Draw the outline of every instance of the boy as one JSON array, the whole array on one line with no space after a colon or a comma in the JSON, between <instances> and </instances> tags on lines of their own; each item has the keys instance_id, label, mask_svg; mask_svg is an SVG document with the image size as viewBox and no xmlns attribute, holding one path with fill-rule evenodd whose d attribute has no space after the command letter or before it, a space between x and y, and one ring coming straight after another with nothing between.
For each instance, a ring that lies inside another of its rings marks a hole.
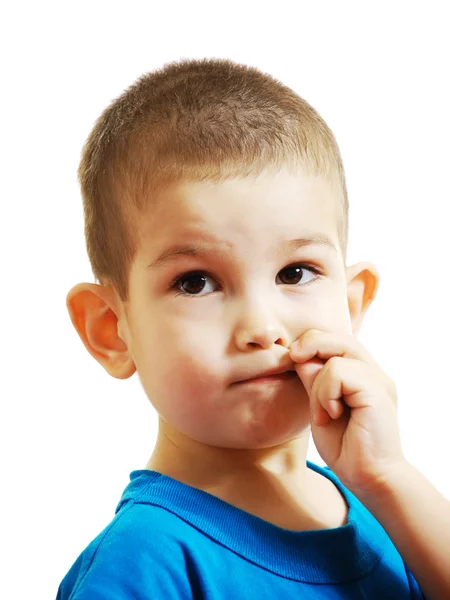
<instances>
[{"instance_id":1,"label":"boy","mask_svg":"<svg viewBox=\"0 0 450 600\"><path fill-rule=\"evenodd\" d=\"M287 87L260 71L224 60L184 60L142 77L109 106L98 120L85 145L79 171L85 214L87 248L97 284L79 283L68 293L67 304L72 322L90 354L114 377L125 380L137 371L143 388L159 415L158 441L145 469L133 471L111 523L86 547L61 583L57 599L257 599L291 598L450 599L450 504L403 456L398 427L395 385L355 338L378 287L378 273L370 262L346 266L348 199L340 154L333 134L314 109ZM310 432L327 468L306 461Z\"/></svg>"}]
</instances>

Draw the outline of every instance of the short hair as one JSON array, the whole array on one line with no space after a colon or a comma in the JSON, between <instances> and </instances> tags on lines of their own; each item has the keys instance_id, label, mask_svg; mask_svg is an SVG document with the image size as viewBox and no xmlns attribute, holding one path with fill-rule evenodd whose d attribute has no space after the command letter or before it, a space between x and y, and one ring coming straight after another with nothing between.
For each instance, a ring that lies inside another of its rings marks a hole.
<instances>
[{"instance_id":1,"label":"short hair","mask_svg":"<svg viewBox=\"0 0 450 600\"><path fill-rule=\"evenodd\" d=\"M287 164L324 177L334 185L338 199L338 232L341 249L345 260L348 234L348 200L344 170L339 149L333 133L315 109L291 89L278 80L254 67L238 64L229 59L186 59L168 64L139 78L107 107L96 121L83 147L78 173L83 201L87 252L94 276L100 284L106 281L114 286L123 302L128 302L130 268L138 247L137 220L162 191L172 185L189 181L223 181L230 178L258 174L268 167L281 168Z\"/></svg>"}]
</instances>

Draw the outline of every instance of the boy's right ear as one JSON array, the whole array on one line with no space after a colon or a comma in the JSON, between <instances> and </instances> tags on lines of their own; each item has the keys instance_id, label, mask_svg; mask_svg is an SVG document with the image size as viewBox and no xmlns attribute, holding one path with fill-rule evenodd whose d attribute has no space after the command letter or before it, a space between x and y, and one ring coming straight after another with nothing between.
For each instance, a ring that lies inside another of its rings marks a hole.
<instances>
[{"instance_id":1,"label":"boy's right ear","mask_svg":"<svg viewBox=\"0 0 450 600\"><path fill-rule=\"evenodd\" d=\"M89 353L100 363L111 376L120 379L126 379L133 375L136 370L128 344L120 337L118 323L120 319L125 319L124 315L119 314L119 309L113 289L109 286L87 283L79 283L70 290L66 298L66 304L73 325Z\"/></svg>"}]
</instances>

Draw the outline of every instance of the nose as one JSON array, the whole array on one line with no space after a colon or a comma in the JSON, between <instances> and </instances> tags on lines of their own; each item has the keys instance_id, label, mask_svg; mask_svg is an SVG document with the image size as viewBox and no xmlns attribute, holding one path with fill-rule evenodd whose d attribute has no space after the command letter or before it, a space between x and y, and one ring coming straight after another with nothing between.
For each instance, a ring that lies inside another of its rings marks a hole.
<instances>
[{"instance_id":1,"label":"nose","mask_svg":"<svg viewBox=\"0 0 450 600\"><path fill-rule=\"evenodd\" d=\"M278 344L287 348L289 344L288 334L286 329L274 312L261 304L253 305L242 311L238 322L235 329L235 341L237 348L243 352L258 348L268 349L274 344Z\"/></svg>"}]
</instances>

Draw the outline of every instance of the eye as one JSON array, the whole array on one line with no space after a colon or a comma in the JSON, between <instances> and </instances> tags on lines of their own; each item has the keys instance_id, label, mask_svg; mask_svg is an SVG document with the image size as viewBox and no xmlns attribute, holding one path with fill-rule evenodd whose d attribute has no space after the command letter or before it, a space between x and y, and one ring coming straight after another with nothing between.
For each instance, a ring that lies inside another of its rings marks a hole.
<instances>
[{"instance_id":1,"label":"eye","mask_svg":"<svg viewBox=\"0 0 450 600\"><path fill-rule=\"evenodd\" d=\"M207 280L215 281L214 279L203 271L198 271L184 274L176 278L171 286L171 288L179 290L183 295L192 296L200 296L199 292L204 290ZM214 289L208 289L207 293L214 291Z\"/></svg>"},{"instance_id":2,"label":"eye","mask_svg":"<svg viewBox=\"0 0 450 600\"><path fill-rule=\"evenodd\" d=\"M212 276L203 271L193 271L177 276L170 285L170 289L177 290L183 295L193 297L200 297L217 290L219 284L215 280ZM304 276L307 271L317 276L321 274L321 270L313 266L300 263L291 265L281 270L276 277L281 279L281 284L299 287L300 282L305 285L317 278L313 277L304 282ZM207 282L214 282L209 284L209 287Z\"/></svg>"},{"instance_id":3,"label":"eye","mask_svg":"<svg viewBox=\"0 0 450 600\"><path fill-rule=\"evenodd\" d=\"M284 268L279 273L278 277L284 273L285 281L282 281L283 284L290 285L295 285L297 286L300 281L304 279L303 274L308 271L317 275L321 273L319 269L314 267L310 265L299 264L295 264ZM302 281L304 285L309 282ZM312 277L309 281L314 280Z\"/></svg>"}]
</instances>

